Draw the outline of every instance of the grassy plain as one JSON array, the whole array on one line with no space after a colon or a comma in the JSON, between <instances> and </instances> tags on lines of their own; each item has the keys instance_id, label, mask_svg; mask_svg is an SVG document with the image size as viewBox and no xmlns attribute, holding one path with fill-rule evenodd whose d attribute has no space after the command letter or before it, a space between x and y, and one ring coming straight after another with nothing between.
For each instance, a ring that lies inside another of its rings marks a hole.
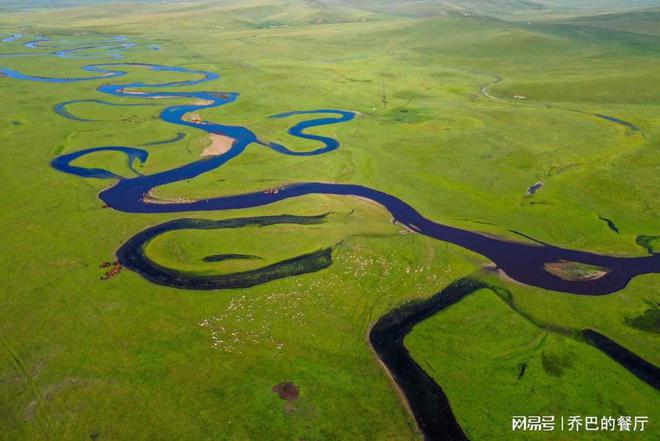
<instances>
[{"instance_id":1,"label":"grassy plain","mask_svg":"<svg viewBox=\"0 0 660 441\"><path fill-rule=\"evenodd\" d=\"M109 107L88 103L70 106L75 115L101 120L89 123L66 120L51 112L54 105L65 100L105 98L94 91L104 80L60 85L0 79L3 109L0 113L2 232L0 299L0 439L164 439L207 439L408 440L420 437L366 343L367 328L385 312L407 300L426 297L488 262L459 248L409 234L393 224L383 209L360 200L334 197L307 197L257 209L192 215L212 219L271 214L331 215L326 225L211 232L180 232L158 238L148 250L156 261L188 270L204 255L227 252L261 255L266 263L335 244L334 263L328 270L247 289L217 292L186 292L152 285L130 271L104 282L99 264L112 258L118 246L138 231L181 215L130 215L102 208L96 194L110 183L64 175L47 166L56 155L98 145L139 145L187 133L183 141L147 148L151 155L141 172L152 173L197 160L206 144L206 135L157 120L161 106ZM125 35L144 45L125 52L125 61L177 65L221 73L221 80L185 90L240 91L239 102L202 113L207 120L247 126L263 138L303 150L314 146L285 134L298 117L272 120L267 116L290 110L341 108L361 113L355 121L314 130L341 140L342 148L330 154L308 158L284 156L256 144L222 168L193 180L158 188L156 196L194 198L257 190L302 181L350 182L388 191L436 221L517 239L512 229L553 244L605 253L643 255L637 235L659 235L660 41L646 15L638 33L629 18L577 19L554 23L513 23L492 18L447 16L422 19L347 6L327 8L313 2L251 2L132 4L127 12L114 5L2 13L2 33L44 34L77 44L106 35ZM587 344L539 329L484 290L418 326L405 343L447 392L459 420L472 440L506 438L512 414L648 415L657 423L658 393ZM647 326L632 326L659 302L660 275L641 276L619 293L597 299L570 296L507 283L519 309L540 322L578 330L590 326L658 365L658 318ZM46 57L0 58L0 66L46 76L79 76L84 64L108 61L92 50L87 60ZM123 156L103 152L79 161L130 176ZM302 391L291 412L270 388L283 381L293 381ZM132 68L130 80L170 81L184 76ZM240 261L210 265L217 271L229 271L264 262ZM635 123L639 132L592 115L605 114ZM3 53L27 51L20 41L0 44ZM532 198L526 188L540 180L545 184ZM557 370L543 364L547 358L563 360ZM598 216L613 220L621 233L613 232ZM520 381L516 381L522 361L529 367ZM160 52L144 47L156 43Z\"/></svg>"}]
</instances>

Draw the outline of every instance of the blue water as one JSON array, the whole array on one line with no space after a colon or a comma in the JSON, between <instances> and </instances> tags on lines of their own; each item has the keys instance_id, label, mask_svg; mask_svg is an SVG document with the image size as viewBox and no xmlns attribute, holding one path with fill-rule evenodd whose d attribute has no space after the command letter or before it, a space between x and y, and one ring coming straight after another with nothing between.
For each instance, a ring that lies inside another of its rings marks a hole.
<instances>
[{"instance_id":1,"label":"blue water","mask_svg":"<svg viewBox=\"0 0 660 441\"><path fill-rule=\"evenodd\" d=\"M324 110L291 111L271 116L270 118L286 118L291 116L321 114L334 114L340 116L334 118L330 117L313 119L300 122L287 130L290 135L318 142L325 146L309 151L294 151L282 145L272 142L267 145L279 153L300 156L312 156L330 152L339 148L340 144L336 139L323 136L305 133L304 130L315 127L332 124L346 122L352 120L355 115L353 112L323 109Z\"/></svg>"},{"instance_id":2,"label":"blue water","mask_svg":"<svg viewBox=\"0 0 660 441\"><path fill-rule=\"evenodd\" d=\"M151 146L167 144L174 143L183 140L186 136L186 134L182 132L178 132L175 137L169 139L157 141L153 141L148 143L143 144L143 146Z\"/></svg>"},{"instance_id":3,"label":"blue water","mask_svg":"<svg viewBox=\"0 0 660 441\"><path fill-rule=\"evenodd\" d=\"M340 148L340 142L334 138L306 133L307 129L348 122L354 119L355 112L336 109L324 109L283 112L270 118L323 115L296 123L287 131L290 135L312 141L315 146L307 151L296 151L276 143L260 141L252 131L245 127L206 121L188 121L183 118L187 113L232 104L240 95L235 92L168 92L160 89L183 86L193 86L217 80L219 76L215 73L178 67L139 63L106 63L87 65L82 69L95 75L71 78L55 78L33 75L6 68L0 68L0 72L11 79L52 83L62 83L116 79L127 75L126 69L140 68L156 72L174 72L187 74L191 79L181 81L148 83L132 82L117 84L104 83L97 88L98 92L116 97L147 99L159 97L186 99L205 104L180 104L165 107L160 116L164 122L230 137L236 140L230 150L223 154L205 158L162 172L134 177L122 177L104 169L73 166L72 162L80 157L100 151L116 151L126 155L129 166L133 167L134 161L146 162L149 154L146 150L122 146L97 147L59 156L51 164L57 170L84 178L117 179L116 183L99 194L100 199L116 210L131 213L164 213L231 210L263 206L287 199L313 194L356 196L369 199L383 206L397 222L420 234L457 245L487 257L510 277L520 282L550 290L589 295L600 295L614 292L626 286L630 279L640 274L660 272L660 255L637 257L616 257L560 248L541 243L531 244L501 240L475 232L440 224L425 217L404 201L385 192L354 184L310 182L293 184L274 191L270 190L177 203L150 203L148 193L155 188L182 180L188 180L224 166L240 155L249 147L268 147L281 154L303 156L328 154ZM574 261L609 268L610 272L601 278L587 281L569 281L558 278L545 270L543 265L560 260Z\"/></svg>"},{"instance_id":4,"label":"blue water","mask_svg":"<svg viewBox=\"0 0 660 441\"><path fill-rule=\"evenodd\" d=\"M22 34L14 34L2 39L2 42L7 43L13 42L21 38L22 38Z\"/></svg>"},{"instance_id":5,"label":"blue water","mask_svg":"<svg viewBox=\"0 0 660 441\"><path fill-rule=\"evenodd\" d=\"M107 151L112 151L124 153L127 157L127 164L131 170L139 174L134 168L134 163L137 159L142 165L147 159L149 154L144 150L130 147L116 146L105 146L86 149L69 154L60 156L54 159L51 164L54 168L65 173L68 173L87 178L108 179L126 179L122 177L104 169L80 167L71 165L71 162L82 157L96 152Z\"/></svg>"},{"instance_id":6,"label":"blue water","mask_svg":"<svg viewBox=\"0 0 660 441\"><path fill-rule=\"evenodd\" d=\"M38 35L35 39L24 44L24 47L29 48L37 48L39 47L39 43L47 41L49 41L48 37L42 35Z\"/></svg>"},{"instance_id":7,"label":"blue water","mask_svg":"<svg viewBox=\"0 0 660 441\"><path fill-rule=\"evenodd\" d=\"M84 122L100 121L97 119L93 119L80 117L72 113L68 109L69 105L83 103L94 103L102 105L122 107L129 107L154 106L158 104L154 103L115 103L103 100L95 99L84 99L80 100L72 100L56 104L53 108L54 112L67 119Z\"/></svg>"},{"instance_id":8,"label":"blue water","mask_svg":"<svg viewBox=\"0 0 660 441\"><path fill-rule=\"evenodd\" d=\"M633 131L640 131L641 129L633 123L614 117L602 114L594 114L596 117L627 127Z\"/></svg>"},{"instance_id":9,"label":"blue water","mask_svg":"<svg viewBox=\"0 0 660 441\"><path fill-rule=\"evenodd\" d=\"M131 41L126 36L116 36L100 41L83 46L59 48L56 46L70 46L69 41L54 41L44 35L36 35L34 39L24 44L24 47L30 49L46 49L50 48L51 52L40 52L36 51L16 53L4 53L0 54L2 58L24 56L28 57L39 56L54 56L69 59L108 58L116 60L123 58L123 52L127 50L138 46L138 44ZM4 42L11 42L23 37L23 34L16 34L1 40ZM49 43L47 46L40 43Z\"/></svg>"}]
</instances>

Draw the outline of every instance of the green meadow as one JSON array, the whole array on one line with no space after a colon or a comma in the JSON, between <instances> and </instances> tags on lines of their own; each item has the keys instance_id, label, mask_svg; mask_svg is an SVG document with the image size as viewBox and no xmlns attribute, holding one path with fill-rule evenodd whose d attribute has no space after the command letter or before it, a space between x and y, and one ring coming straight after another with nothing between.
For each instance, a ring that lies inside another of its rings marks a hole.
<instances>
[{"instance_id":1,"label":"green meadow","mask_svg":"<svg viewBox=\"0 0 660 441\"><path fill-rule=\"evenodd\" d=\"M658 439L659 393L576 335L583 329L595 329L653 364L660 365L660 274L641 275L618 293L596 298L551 292L482 273L489 260L461 248L415 234L394 223L385 209L360 198L309 195L254 209L171 214L130 214L103 208L97 194L115 181L82 178L57 172L48 165L58 155L97 146L137 146L186 134L182 141L145 147L151 155L138 171L150 175L198 160L209 141L205 132L160 121L162 108L187 100L145 100L104 96L95 89L109 82L168 82L189 78L184 74L130 67L126 77L65 84L37 83L0 77L0 153L2 246L0 255L0 440L419 440L423 437L367 342L367 331L380 316L405 302L428 298L455 280L475 273L510 293L481 290L416 326L404 341L412 356L446 392L457 419L471 440L538 439ZM89 75L81 66L107 62L152 63L219 72L220 80L167 91L239 92L237 102L201 112L205 120L248 127L260 138L304 151L318 147L314 142L290 136L286 130L305 116L269 119L271 115L293 110L344 109L359 113L353 121L309 130L341 141L338 151L311 157L285 156L256 143L224 166L196 178L157 188L154 197L194 199L248 192L311 181L359 184L393 194L436 222L515 240L526 240L513 231L553 245L613 255L640 256L660 250L660 11L656 2L606 2L606 14L599 14L596 0L580 10L555 1L552 14L519 8L492 10L477 1L467 14L442 2L402 2L398 9L369 1L222 1L99 3L61 7L0 8L0 38L21 32L23 39L0 44L0 53L45 52L62 40L73 48L119 34L140 45L122 52L124 60L108 60L103 49L90 49L82 59L47 56L0 57L0 66L39 76L72 77ZM155 285L127 269L109 280L100 280L119 245L146 228L178 218L224 219L270 215L329 215L324 223L165 233L147 245L146 254L163 266L206 275L243 271L333 246L333 264L324 270L243 289L216 291L186 291ZM511 433L512 415L649 416L646 433ZM105 168L123 176L134 176L122 154L102 152L76 160L75 165ZM125 107L86 102L69 106L67 111L90 122L66 120L52 110L57 103L80 99L151 105ZM271 389L289 380L301 391L298 399L287 404ZM262 259L203 263L206 256L224 253L255 255ZM41 33L54 40L35 50L22 45ZM635 124L638 131L598 116L605 115ZM532 196L526 190L539 180L544 185ZM613 231L602 218L610 219L619 231Z\"/></svg>"}]
</instances>

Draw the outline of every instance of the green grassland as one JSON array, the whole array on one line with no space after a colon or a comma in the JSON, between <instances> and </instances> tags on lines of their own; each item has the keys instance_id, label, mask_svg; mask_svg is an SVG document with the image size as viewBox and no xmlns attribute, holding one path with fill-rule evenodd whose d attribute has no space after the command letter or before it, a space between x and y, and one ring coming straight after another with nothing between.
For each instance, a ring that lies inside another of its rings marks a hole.
<instances>
[{"instance_id":1,"label":"green grassland","mask_svg":"<svg viewBox=\"0 0 660 441\"><path fill-rule=\"evenodd\" d=\"M618 369L616 363L592 347L560 334L545 331L513 311L491 291L483 290L472 295L450 309L418 326L406 342L413 355L432 376L442 382L447 394L464 397L454 402L456 412L470 439L534 439L532 435L518 432L513 435L509 424L512 415L557 415L557 428L561 425L559 416L580 415L584 416L621 415L649 415L651 420L657 418L657 391L629 374ZM561 439L592 439L593 433L569 433L566 425ZM613 433L601 435L603 439L630 439L630 434ZM656 439L652 433L636 434L640 439ZM553 316L562 314L561 308L556 308Z\"/></svg>"},{"instance_id":2,"label":"green grassland","mask_svg":"<svg viewBox=\"0 0 660 441\"><path fill-rule=\"evenodd\" d=\"M412 234L394 224L382 208L355 198L309 196L251 210L186 214L134 215L101 208L97 194L112 182L79 178L52 170L48 163L59 154L102 145L136 146L186 133L182 141L147 148L151 155L140 171L150 174L197 160L208 140L204 133L160 121L157 116L170 99L142 107L111 107L85 102L68 107L73 114L99 121L79 122L61 118L51 110L60 101L103 98L118 103L137 103L139 99L104 97L94 91L104 80L65 84L45 84L0 78L0 163L3 242L0 254L0 440L88 439L239 440L409 440L422 438L366 342L368 327L389 310L408 300L426 298L456 279L473 273L488 261L463 249ZM628 12L550 22L512 22L486 16L417 18L412 6L400 11L338 2L252 1L244 2L192 2L113 4L11 12L0 14L0 30L83 42L122 34L143 45L160 44L160 52L141 46L124 52L125 61L164 64L218 72L222 79L184 90L239 91L238 102L202 112L204 119L249 127L261 138L304 151L316 145L287 135L286 129L302 118L267 119L271 115L290 110L337 108L360 112L354 121L312 130L341 140L340 150L316 157L285 156L258 145L214 172L156 189L157 198L194 198L261 190L295 182L326 181L360 184L392 193L435 221L519 240L513 229L554 245L621 255L645 255L636 237L660 235L660 86L660 42L657 15ZM512 415L650 415L652 431L638 439L657 439L659 393L577 338L547 329L595 329L655 364L660 364L657 316L660 275L640 276L621 292L600 298L575 297L493 279L511 292L513 308L490 291L480 291L416 327L406 341L412 354L445 390L460 423L472 440L508 439ZM214 274L248 269L330 246L335 247L331 268L238 291L194 292L155 286L128 270L105 282L100 267L126 239L151 226L184 216L211 219L283 214L316 215L331 213L323 225L286 225L218 231L179 231L160 236L147 246L149 257L168 267ZM97 49L86 60L45 57L0 58L0 66L44 76L82 76L81 65L107 61ZM123 155L106 152L81 158L75 165L101 167L131 177ZM174 81L186 75L129 68L130 76L111 81ZM301 391L292 411L270 388L284 381L293 381ZM204 256L221 253L255 254L264 259L200 263ZM636 124L638 132L593 115L610 115ZM21 41L0 44L1 52L25 52ZM534 196L526 196L527 188L539 180L545 184ZM614 220L621 233L614 233L599 216ZM526 373L518 380L519 364L526 363ZM592 439L619 439L595 434Z\"/></svg>"}]
</instances>

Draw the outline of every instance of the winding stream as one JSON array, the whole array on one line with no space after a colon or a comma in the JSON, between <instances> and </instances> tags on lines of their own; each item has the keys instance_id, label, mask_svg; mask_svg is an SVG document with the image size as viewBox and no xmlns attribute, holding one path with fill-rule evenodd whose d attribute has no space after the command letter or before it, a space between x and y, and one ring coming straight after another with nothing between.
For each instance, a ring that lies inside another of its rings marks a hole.
<instances>
[{"instance_id":1,"label":"winding stream","mask_svg":"<svg viewBox=\"0 0 660 441\"><path fill-rule=\"evenodd\" d=\"M159 116L165 122L231 138L235 141L227 152L150 175L140 175L133 166L148 161L149 151L140 148L123 146L100 146L58 156L51 162L53 169L83 178L112 179L117 181L98 195L109 208L128 213L169 213L232 210L264 206L287 199L313 195L357 196L368 199L384 207L396 222L419 234L454 244L488 258L509 277L519 282L551 291L584 295L605 295L622 289L633 277L648 273L660 273L660 254L637 257L610 256L558 247L543 243L513 242L435 222L392 194L360 185L343 183L302 182L275 189L182 202L154 201L150 193L160 186L191 179L221 167L240 155L248 148L267 148L284 155L313 156L328 153L340 148L340 142L332 138L308 133L307 129L352 121L355 112L335 109L324 109L284 112L270 118L285 118L296 115L310 116L289 129L289 134L322 145L306 151L294 150L280 144L262 141L247 127L187 119L187 114L236 102L239 95L234 92L167 92L166 88L197 85L219 79L215 73L178 67L141 63L105 63L88 65L81 68L92 75L72 78L55 78L28 74L7 68L0 68L0 78L60 84L74 82L104 80L96 91L109 96L140 99L189 99L195 103L168 105ZM403 338L414 325L481 286L478 282L462 280L445 289L442 296L435 296L428 302L394 311L379 320L371 331L370 338L374 348L406 395L416 419L428 439L464 439L465 435L457 424L442 390L412 359L403 345ZM332 264L332 249L328 248L251 271L220 276L205 276L185 273L158 265L143 252L146 244L155 237L166 232L184 229L233 228L248 225L268 225L280 223L319 223L323 217L274 216L214 221L199 219L180 219L154 226L130 238L116 253L121 264L153 282L177 288L210 290L246 287L283 277L320 270ZM138 176L123 177L101 168L91 168L72 165L73 160L101 151L113 151L125 154L129 165ZM597 278L581 280L566 280L546 270L547 265L565 261L608 269L606 273ZM166 72L185 73L193 79L161 83L126 82L121 84L107 82L127 75L127 68L147 69L155 73ZM104 100L80 100L56 104L55 111L66 118L87 121L66 111L67 105L77 102L93 102L103 105L115 105ZM106 49L112 58L117 50L135 45L116 36L110 43L92 47ZM87 47L55 51L49 55L68 56ZM173 139L148 143L154 145L182 139L182 134ZM31 47L38 47L43 38L31 42Z\"/></svg>"}]
</instances>

